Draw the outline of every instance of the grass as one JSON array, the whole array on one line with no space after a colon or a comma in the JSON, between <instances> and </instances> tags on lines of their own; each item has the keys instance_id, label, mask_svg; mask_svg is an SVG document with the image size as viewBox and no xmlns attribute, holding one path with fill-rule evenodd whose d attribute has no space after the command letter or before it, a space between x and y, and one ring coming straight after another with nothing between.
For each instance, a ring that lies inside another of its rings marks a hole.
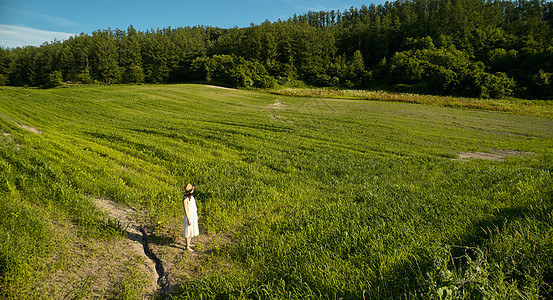
<instances>
[{"instance_id":1,"label":"grass","mask_svg":"<svg viewBox=\"0 0 553 300\"><path fill-rule=\"evenodd\" d=\"M9 241L0 246L1 293L8 298L35 296L40 282L26 279L35 274L47 275L49 270L39 270L33 266L47 260L56 260L60 269L67 265L63 258L73 256L68 249L60 252L58 261L53 257L57 250L98 241L113 243L121 238L120 229L109 221L92 205L91 198L102 197L149 211L151 227L168 236L179 235L182 215L182 187L188 182L196 183L202 234L230 235L232 242L207 245L211 254L197 273L185 280L173 296L177 299L244 299L248 298L281 299L494 298L535 299L553 296L553 121L548 114L548 101L532 117L519 107L508 114L479 110L397 102L297 97L193 85L81 86L46 90L2 87L0 91L0 131L10 135L2 135L0 196L3 214L0 218L0 238ZM498 161L473 160L451 161L460 152L492 151L502 149L534 153ZM132 281L136 270L130 268L113 292L119 298L140 298L141 280ZM41 131L39 135L20 127L13 120ZM64 233L54 240L47 238L60 229ZM78 228L79 236L68 234L70 226ZM80 291L86 296L90 288L83 286Z\"/></svg>"},{"instance_id":2,"label":"grass","mask_svg":"<svg viewBox=\"0 0 553 300\"><path fill-rule=\"evenodd\" d=\"M375 90L351 90L339 89L317 88L282 88L268 91L274 94L291 96L308 97L334 98L364 100L395 101L399 102L412 103L444 107L463 108L503 112L522 115L536 116L553 118L553 101L549 100L527 100L511 98L503 99L483 99L426 95L407 93L398 93Z\"/></svg>"}]
</instances>

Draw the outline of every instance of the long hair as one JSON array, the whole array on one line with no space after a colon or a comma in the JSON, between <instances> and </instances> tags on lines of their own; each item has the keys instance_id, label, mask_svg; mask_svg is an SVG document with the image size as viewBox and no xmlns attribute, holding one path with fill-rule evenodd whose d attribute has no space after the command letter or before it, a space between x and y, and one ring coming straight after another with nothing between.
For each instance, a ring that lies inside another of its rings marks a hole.
<instances>
[{"instance_id":1,"label":"long hair","mask_svg":"<svg viewBox=\"0 0 553 300\"><path fill-rule=\"evenodd\" d=\"M187 197L189 201L190 200L193 194L193 192L191 191L185 191L184 194L183 199L184 201Z\"/></svg>"}]
</instances>

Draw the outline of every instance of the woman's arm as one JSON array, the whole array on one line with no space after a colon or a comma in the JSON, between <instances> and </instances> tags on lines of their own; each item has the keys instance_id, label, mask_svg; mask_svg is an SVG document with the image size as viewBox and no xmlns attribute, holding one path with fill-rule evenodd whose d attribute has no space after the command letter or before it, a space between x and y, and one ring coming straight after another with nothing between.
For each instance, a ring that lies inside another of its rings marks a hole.
<instances>
[{"instance_id":1,"label":"woman's arm","mask_svg":"<svg viewBox=\"0 0 553 300\"><path fill-rule=\"evenodd\" d=\"M186 217L187 217L188 222L188 225L192 225L192 221L190 217L190 215L189 204L188 206L189 201L186 197L183 203Z\"/></svg>"}]
</instances>

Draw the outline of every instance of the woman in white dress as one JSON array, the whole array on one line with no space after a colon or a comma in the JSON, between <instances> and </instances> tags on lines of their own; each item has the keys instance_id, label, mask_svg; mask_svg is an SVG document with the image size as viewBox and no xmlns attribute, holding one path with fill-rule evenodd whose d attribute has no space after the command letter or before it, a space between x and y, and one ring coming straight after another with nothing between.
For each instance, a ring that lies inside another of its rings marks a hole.
<instances>
[{"instance_id":1,"label":"woman in white dress","mask_svg":"<svg viewBox=\"0 0 553 300\"><path fill-rule=\"evenodd\" d=\"M184 218L184 236L186 239L186 250L191 252L195 251L191 248L191 238L199 235L198 219L197 206L193 194L195 186L189 183L185 186L185 191L183 199L183 204L185 213Z\"/></svg>"}]
</instances>

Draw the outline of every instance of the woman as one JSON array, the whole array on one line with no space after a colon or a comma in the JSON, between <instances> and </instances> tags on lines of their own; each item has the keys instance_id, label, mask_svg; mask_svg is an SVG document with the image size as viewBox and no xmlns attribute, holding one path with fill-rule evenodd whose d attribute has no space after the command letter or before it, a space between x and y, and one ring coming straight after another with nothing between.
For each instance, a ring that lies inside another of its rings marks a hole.
<instances>
[{"instance_id":1,"label":"woman","mask_svg":"<svg viewBox=\"0 0 553 300\"><path fill-rule=\"evenodd\" d=\"M189 183L185 186L185 191L183 199L183 204L185 213L184 218L184 236L186 239L186 250L193 252L195 251L191 247L191 238L199 235L197 207L193 194L195 186Z\"/></svg>"}]
</instances>

